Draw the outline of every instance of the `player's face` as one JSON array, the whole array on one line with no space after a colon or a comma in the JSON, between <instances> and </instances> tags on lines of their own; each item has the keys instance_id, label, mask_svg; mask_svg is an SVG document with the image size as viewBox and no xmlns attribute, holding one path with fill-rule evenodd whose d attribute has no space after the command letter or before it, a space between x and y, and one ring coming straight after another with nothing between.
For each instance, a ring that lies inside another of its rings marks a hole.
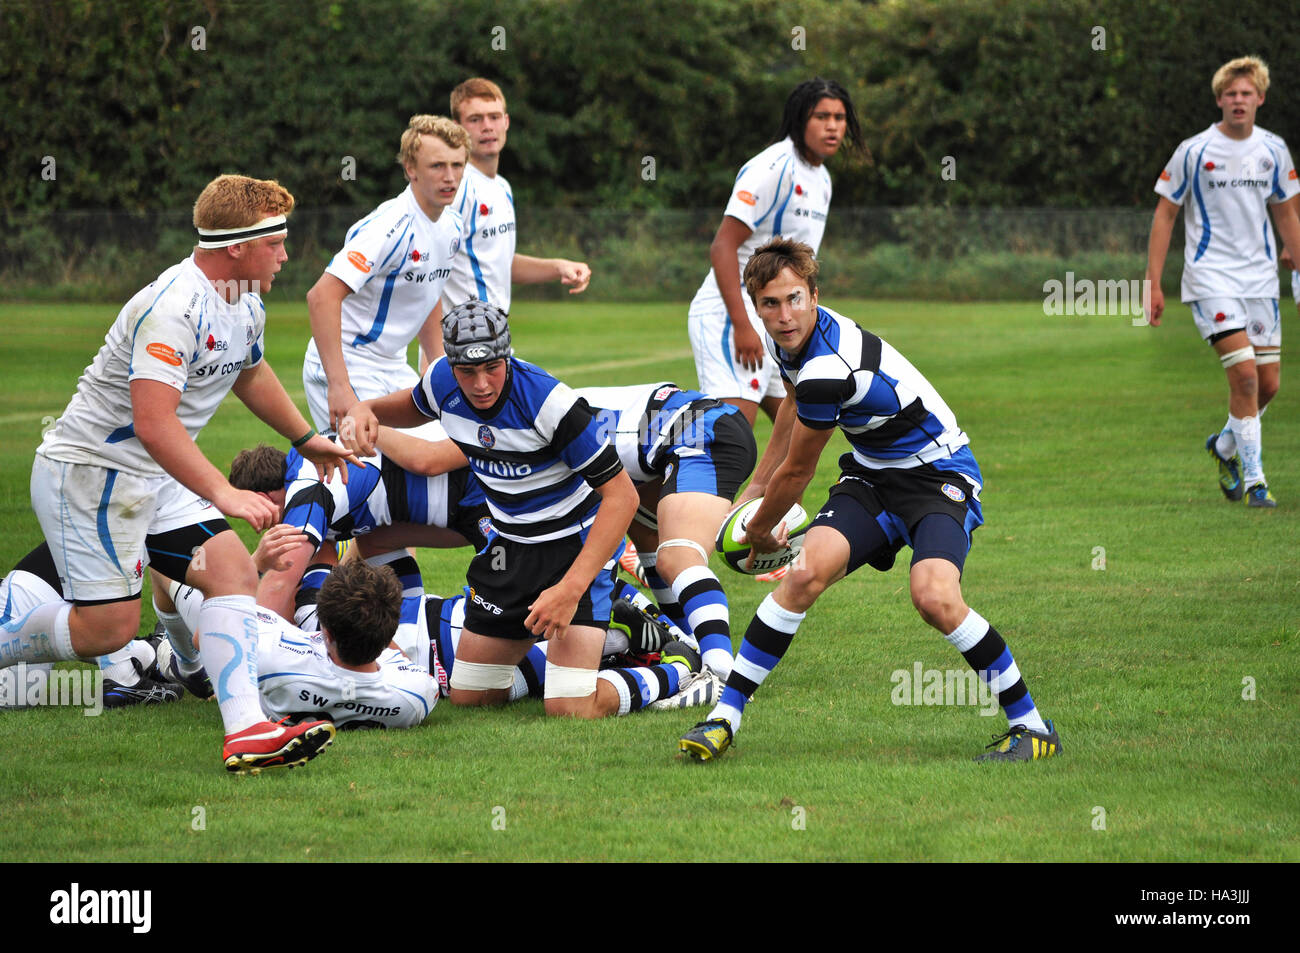
<instances>
[{"instance_id":1,"label":"player's face","mask_svg":"<svg viewBox=\"0 0 1300 953\"><path fill-rule=\"evenodd\" d=\"M286 236L280 235L242 243L239 255L239 280L249 282L252 286L251 290L264 293L270 288L276 275L288 257L285 247Z\"/></svg>"},{"instance_id":2,"label":"player's face","mask_svg":"<svg viewBox=\"0 0 1300 953\"><path fill-rule=\"evenodd\" d=\"M464 172L467 157L465 148L450 146L439 137L430 135L421 135L420 146L414 163L408 164L405 169L418 203L425 210L434 209L441 210L452 203Z\"/></svg>"},{"instance_id":3,"label":"player's face","mask_svg":"<svg viewBox=\"0 0 1300 953\"><path fill-rule=\"evenodd\" d=\"M470 133L472 157L476 159L494 158L498 156L504 147L510 122L503 101L498 99L473 98L463 101L459 108L460 124Z\"/></svg>"},{"instance_id":4,"label":"player's face","mask_svg":"<svg viewBox=\"0 0 1300 953\"><path fill-rule=\"evenodd\" d=\"M1264 96L1260 94L1254 84L1248 77L1243 76L1236 79L1226 87L1216 101L1217 105L1221 108L1223 117L1222 121L1223 131L1243 136L1250 134L1253 129L1257 108L1264 103Z\"/></svg>"},{"instance_id":5,"label":"player's face","mask_svg":"<svg viewBox=\"0 0 1300 953\"><path fill-rule=\"evenodd\" d=\"M492 407L500 397L505 385L507 373L507 365L505 359L498 359L483 364L461 365L452 365L452 370L460 388L472 405L478 409L487 409Z\"/></svg>"},{"instance_id":6,"label":"player's face","mask_svg":"<svg viewBox=\"0 0 1300 953\"><path fill-rule=\"evenodd\" d=\"M816 323L817 293L809 290L807 282L788 267L782 270L775 279L761 289L756 297L755 307L766 331L786 353L795 354L803 349Z\"/></svg>"},{"instance_id":7,"label":"player's face","mask_svg":"<svg viewBox=\"0 0 1300 953\"><path fill-rule=\"evenodd\" d=\"M804 130L804 144L808 153L818 160L817 165L835 154L843 140L847 126L847 117L844 105L840 100L828 97L820 99L812 110Z\"/></svg>"}]
</instances>

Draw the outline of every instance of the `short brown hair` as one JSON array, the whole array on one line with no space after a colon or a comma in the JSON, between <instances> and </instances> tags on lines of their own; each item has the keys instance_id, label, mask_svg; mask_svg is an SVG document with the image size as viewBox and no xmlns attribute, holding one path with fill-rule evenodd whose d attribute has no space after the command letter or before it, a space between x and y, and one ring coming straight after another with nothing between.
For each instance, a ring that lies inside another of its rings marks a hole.
<instances>
[{"instance_id":1,"label":"short brown hair","mask_svg":"<svg viewBox=\"0 0 1300 953\"><path fill-rule=\"evenodd\" d=\"M317 601L317 611L321 627L333 640L339 660L348 665L364 665L375 661L393 638L399 621L403 588L394 572L387 566L372 566L360 559L338 565L322 584Z\"/></svg>"},{"instance_id":2,"label":"short brown hair","mask_svg":"<svg viewBox=\"0 0 1300 953\"><path fill-rule=\"evenodd\" d=\"M810 292L815 293L817 289L816 283L819 267L812 248L805 243L776 236L756 250L744 269L743 278L745 289L756 305L758 292L777 277L783 269L788 267L807 282Z\"/></svg>"},{"instance_id":3,"label":"short brown hair","mask_svg":"<svg viewBox=\"0 0 1300 953\"><path fill-rule=\"evenodd\" d=\"M463 82L453 89L450 95L450 110L452 118L460 122L460 107L467 99L495 99L501 101L503 112L506 108L505 98L499 86L486 78L476 77Z\"/></svg>"},{"instance_id":4,"label":"short brown hair","mask_svg":"<svg viewBox=\"0 0 1300 953\"><path fill-rule=\"evenodd\" d=\"M1217 100L1226 88L1239 78L1244 77L1250 80L1257 90L1260 96L1264 96L1269 88L1270 80L1269 68L1261 58L1254 56L1247 56L1234 59L1219 68L1212 79L1212 90Z\"/></svg>"},{"instance_id":5,"label":"short brown hair","mask_svg":"<svg viewBox=\"0 0 1300 953\"><path fill-rule=\"evenodd\" d=\"M265 444L260 444L255 447L241 451L231 463L229 481L234 488L242 490L268 493L285 488L287 457L283 451Z\"/></svg>"},{"instance_id":6,"label":"short brown hair","mask_svg":"<svg viewBox=\"0 0 1300 953\"><path fill-rule=\"evenodd\" d=\"M456 123L445 117L426 114L420 114L411 117L401 140L397 160L404 168L416 162L420 146L420 135L435 135L452 148L464 148L468 157L470 145L469 133Z\"/></svg>"},{"instance_id":7,"label":"short brown hair","mask_svg":"<svg viewBox=\"0 0 1300 953\"><path fill-rule=\"evenodd\" d=\"M251 226L266 217L291 214L295 204L294 197L275 180L260 180L241 175L225 174L214 179L203 189L193 208L193 226L204 229L227 229Z\"/></svg>"}]
</instances>

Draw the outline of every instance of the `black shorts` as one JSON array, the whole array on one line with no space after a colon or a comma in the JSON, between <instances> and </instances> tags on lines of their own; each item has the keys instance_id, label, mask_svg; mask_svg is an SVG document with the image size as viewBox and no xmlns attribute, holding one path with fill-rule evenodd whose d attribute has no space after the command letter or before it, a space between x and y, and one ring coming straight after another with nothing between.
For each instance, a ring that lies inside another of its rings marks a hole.
<instances>
[{"instance_id":1,"label":"black shorts","mask_svg":"<svg viewBox=\"0 0 1300 953\"><path fill-rule=\"evenodd\" d=\"M756 444L752 429L739 411L730 412L730 405L721 405L716 413L712 411L695 425L699 428L706 428L712 437L706 450L679 447L673 451L665 470L660 498L679 492L702 492L732 500L753 471L757 458Z\"/></svg>"},{"instance_id":2,"label":"black shorts","mask_svg":"<svg viewBox=\"0 0 1300 953\"><path fill-rule=\"evenodd\" d=\"M468 589L464 628L484 636L533 641L538 638L524 626L531 605L542 591L558 583L573 564L582 548L587 531L552 541L524 544L499 536L492 537L484 548L472 559L467 572ZM581 599L570 625L608 628L617 563L612 555Z\"/></svg>"},{"instance_id":3,"label":"black shorts","mask_svg":"<svg viewBox=\"0 0 1300 953\"><path fill-rule=\"evenodd\" d=\"M912 564L926 558L945 558L962 570L974 529L983 523L981 503L967 478L980 482L978 468L967 447L947 460L908 469L868 469L858 464L851 453L841 456L841 479L830 489L828 498L811 524L832 526L849 541L851 553L847 574L866 564L885 572L894 564L896 555L904 545L913 547ZM952 469L938 468L951 460Z\"/></svg>"}]
</instances>

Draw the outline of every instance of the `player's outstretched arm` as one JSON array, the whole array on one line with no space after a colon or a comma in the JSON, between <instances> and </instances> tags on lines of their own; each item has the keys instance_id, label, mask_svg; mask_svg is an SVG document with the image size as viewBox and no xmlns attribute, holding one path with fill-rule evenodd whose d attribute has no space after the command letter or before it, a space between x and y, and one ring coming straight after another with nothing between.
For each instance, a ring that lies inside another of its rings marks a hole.
<instances>
[{"instance_id":1,"label":"player's outstretched arm","mask_svg":"<svg viewBox=\"0 0 1300 953\"><path fill-rule=\"evenodd\" d=\"M752 233L752 229L738 219L725 214L710 247L710 260L719 289L731 318L736 352L742 366L748 370L755 371L762 367L764 358L762 338L753 328L748 318L744 298L745 292L741 284L738 260L739 249Z\"/></svg>"},{"instance_id":2,"label":"player's outstretched arm","mask_svg":"<svg viewBox=\"0 0 1300 953\"><path fill-rule=\"evenodd\" d=\"M417 427L428 419L417 407L410 390L399 390L383 397L356 403L347 410L340 424L339 437L349 448L363 456L374 455L380 425L402 428Z\"/></svg>"},{"instance_id":3,"label":"player's outstretched arm","mask_svg":"<svg viewBox=\"0 0 1300 953\"><path fill-rule=\"evenodd\" d=\"M591 270L586 263L559 258L545 259L517 254L512 258L511 271L511 279L513 283L525 284L558 281L569 287L569 294L575 294L583 292L590 282Z\"/></svg>"},{"instance_id":4,"label":"player's outstretched arm","mask_svg":"<svg viewBox=\"0 0 1300 953\"><path fill-rule=\"evenodd\" d=\"M789 451L769 482L762 504L750 520L746 539L756 553L773 552L785 543L772 534L777 522L801 496L815 474L820 456L836 427L817 429L807 426L797 419L793 419L789 441ZM793 405L791 397L786 400Z\"/></svg>"},{"instance_id":5,"label":"player's outstretched arm","mask_svg":"<svg viewBox=\"0 0 1300 953\"><path fill-rule=\"evenodd\" d=\"M257 604L292 622L294 613L294 598L303 574L317 548L310 538L297 527L278 523L261 536L252 556L260 576L256 597Z\"/></svg>"},{"instance_id":6,"label":"player's outstretched arm","mask_svg":"<svg viewBox=\"0 0 1300 953\"><path fill-rule=\"evenodd\" d=\"M341 338L342 302L352 291L345 282L325 272L306 295L311 330L328 383L327 398L331 426L338 428L347 409L357 401L343 356Z\"/></svg>"},{"instance_id":7,"label":"player's outstretched arm","mask_svg":"<svg viewBox=\"0 0 1300 953\"><path fill-rule=\"evenodd\" d=\"M265 497L254 492L235 489L195 444L177 416L181 393L169 384L141 378L130 382L134 432L144 449L171 476L188 489L211 502L224 515L245 520L259 531L272 524L277 517L276 507Z\"/></svg>"},{"instance_id":8,"label":"player's outstretched arm","mask_svg":"<svg viewBox=\"0 0 1300 953\"><path fill-rule=\"evenodd\" d=\"M435 476L468 466L468 459L452 440L428 441L381 425L376 445L380 452L404 470L426 476Z\"/></svg>"},{"instance_id":9,"label":"player's outstretched arm","mask_svg":"<svg viewBox=\"0 0 1300 953\"><path fill-rule=\"evenodd\" d=\"M317 435L290 398L267 360L241 371L231 391L260 419L287 440L295 442L310 433L314 436L296 448L303 457L315 464L322 480L328 481L335 470L339 470L345 483L347 479L346 462L360 463L347 448L341 447L324 437Z\"/></svg>"},{"instance_id":10,"label":"player's outstretched arm","mask_svg":"<svg viewBox=\"0 0 1300 953\"><path fill-rule=\"evenodd\" d=\"M1161 278L1173 229L1180 207L1161 195L1154 214L1148 244L1148 259L1146 278L1149 283L1150 293L1147 318L1153 326L1159 326L1164 308L1164 296L1161 287Z\"/></svg>"},{"instance_id":11,"label":"player's outstretched arm","mask_svg":"<svg viewBox=\"0 0 1300 953\"><path fill-rule=\"evenodd\" d=\"M525 626L536 635L548 638L561 636L571 621L581 597L605 565L625 534L636 511L639 496L626 470L620 470L617 475L596 488L601 500L591 529L580 553L559 583L543 591L530 606L530 612L525 621Z\"/></svg>"}]
</instances>

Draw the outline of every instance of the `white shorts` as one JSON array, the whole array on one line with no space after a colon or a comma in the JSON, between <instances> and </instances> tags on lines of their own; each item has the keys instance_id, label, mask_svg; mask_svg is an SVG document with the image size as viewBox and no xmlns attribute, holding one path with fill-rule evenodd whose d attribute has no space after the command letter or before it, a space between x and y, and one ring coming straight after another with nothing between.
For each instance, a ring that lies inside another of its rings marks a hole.
<instances>
[{"instance_id":1,"label":"white shorts","mask_svg":"<svg viewBox=\"0 0 1300 953\"><path fill-rule=\"evenodd\" d=\"M379 398L400 390L411 391L419 382L420 378L413 368L404 363L382 368L363 364L349 367L349 380L359 400L370 400ZM328 381L322 365L310 350L303 361L303 384L314 428L322 432L330 429L328 405ZM444 440L448 438L441 424L432 420L427 423L402 431L430 441Z\"/></svg>"},{"instance_id":2,"label":"white shorts","mask_svg":"<svg viewBox=\"0 0 1300 953\"><path fill-rule=\"evenodd\" d=\"M1190 302L1198 332L1207 340L1214 335L1237 330L1245 330L1253 347L1257 348L1281 349L1281 322L1277 299L1253 298L1249 299L1231 298L1210 298Z\"/></svg>"},{"instance_id":3,"label":"white shorts","mask_svg":"<svg viewBox=\"0 0 1300 953\"><path fill-rule=\"evenodd\" d=\"M735 351L731 320L722 302L712 302L698 307L693 303L688 316L688 328L696 365L700 391L717 399L738 398L760 404L765 397L784 398L785 389L778 367L766 349L766 333L748 297L744 295L744 301L751 324L764 344L763 363L757 371L748 371L740 363Z\"/></svg>"},{"instance_id":4,"label":"white shorts","mask_svg":"<svg viewBox=\"0 0 1300 953\"><path fill-rule=\"evenodd\" d=\"M148 559L146 537L224 517L214 506L168 476L144 477L93 465L68 463L49 459L38 452L32 466L31 501L54 559L65 599L87 602L127 599L139 595Z\"/></svg>"}]
</instances>

